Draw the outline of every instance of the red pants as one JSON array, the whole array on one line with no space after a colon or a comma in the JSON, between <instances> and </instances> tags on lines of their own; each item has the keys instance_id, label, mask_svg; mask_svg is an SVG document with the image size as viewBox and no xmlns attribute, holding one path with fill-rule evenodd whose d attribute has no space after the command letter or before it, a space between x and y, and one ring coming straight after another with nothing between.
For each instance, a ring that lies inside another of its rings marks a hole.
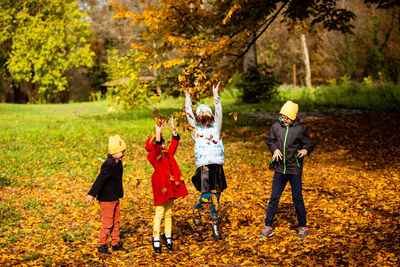
<instances>
[{"instance_id":1,"label":"red pants","mask_svg":"<svg viewBox=\"0 0 400 267\"><path fill-rule=\"evenodd\" d=\"M110 202L101 201L99 202L101 210L102 220L102 225L100 229L99 239L98 246L101 246L106 244L108 234L110 233L112 240L111 244L114 245L118 244L120 240L119 231L119 227L120 209L119 200Z\"/></svg>"}]
</instances>

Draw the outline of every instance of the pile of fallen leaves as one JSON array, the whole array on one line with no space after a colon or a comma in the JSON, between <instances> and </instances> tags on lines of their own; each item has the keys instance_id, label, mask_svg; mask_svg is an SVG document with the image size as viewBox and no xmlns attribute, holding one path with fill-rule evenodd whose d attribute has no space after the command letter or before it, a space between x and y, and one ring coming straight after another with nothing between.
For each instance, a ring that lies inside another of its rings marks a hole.
<instances>
[{"instance_id":1,"label":"pile of fallen leaves","mask_svg":"<svg viewBox=\"0 0 400 267\"><path fill-rule=\"evenodd\" d=\"M0 189L1 204L0 213L0 265L107 265L113 266L136 265L320 265L398 265L400 260L400 116L396 113L364 113L351 115L340 115L311 118L304 123L316 145L315 152L306 159L303 178L304 195L310 236L304 240L297 239L297 221L288 185L282 196L274 225L276 235L265 241L258 240L264 222L265 212L271 190L272 172L267 169L270 156L263 139L273 121L266 121L263 128L225 127L224 142L226 153L225 171L229 188L221 196L221 227L224 238L216 242L212 240L210 225L204 213L204 226L196 227L192 221L192 209L199 195L190 182L190 176L195 170L192 140L188 133L184 133L176 157L179 164L192 163L192 169L184 172L190 196L175 201L173 236L175 240L175 251L155 255L151 246L152 224L154 212L149 170L133 169L124 175L125 196L121 201L121 234L124 246L130 249L130 253L117 252L109 256L100 256L96 250L97 238L101 222L98 204L88 205L84 203L84 197L91 185L91 181L78 176L46 177L19 177L19 184ZM128 166L145 155L143 144L131 144L125 161Z\"/></svg>"}]
</instances>

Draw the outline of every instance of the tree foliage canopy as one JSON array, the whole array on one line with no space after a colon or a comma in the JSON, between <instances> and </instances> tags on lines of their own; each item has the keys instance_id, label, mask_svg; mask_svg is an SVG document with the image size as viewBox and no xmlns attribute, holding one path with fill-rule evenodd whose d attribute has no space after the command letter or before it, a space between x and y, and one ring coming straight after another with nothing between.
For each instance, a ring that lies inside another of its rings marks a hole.
<instances>
[{"instance_id":1,"label":"tree foliage canopy","mask_svg":"<svg viewBox=\"0 0 400 267\"><path fill-rule=\"evenodd\" d=\"M278 17L291 28L295 27L305 20L310 20L311 24L320 23L326 28L350 33L352 27L350 23L354 16L352 12L337 6L336 1L330 0L325 1L281 0L261 1L253 0L202 1L191 0L161 0L155 4L142 2L145 6L144 11L140 14L132 12L123 6L113 2L119 9L114 18L131 18L133 26L138 25L146 25L141 32L142 43L132 43L132 47L145 53L150 58L154 58L157 54L157 62L153 61L149 67L162 68L164 72L169 69L176 74L181 82L186 82L197 92L201 92L217 79L227 81L235 71L240 68L242 58L249 48ZM184 68L182 73L176 72L177 68ZM190 81L197 81L197 83L190 83Z\"/></svg>"},{"instance_id":2,"label":"tree foliage canopy","mask_svg":"<svg viewBox=\"0 0 400 267\"><path fill-rule=\"evenodd\" d=\"M26 81L34 84L35 88L32 92L33 98L47 96L57 92L66 90L68 85L66 71L74 67L91 65L92 55L88 42L90 30L90 25L86 18L86 14L80 11L76 0L36 0L20 1L4 0L0 8L0 48L2 71L3 78L15 82Z\"/></svg>"}]
</instances>

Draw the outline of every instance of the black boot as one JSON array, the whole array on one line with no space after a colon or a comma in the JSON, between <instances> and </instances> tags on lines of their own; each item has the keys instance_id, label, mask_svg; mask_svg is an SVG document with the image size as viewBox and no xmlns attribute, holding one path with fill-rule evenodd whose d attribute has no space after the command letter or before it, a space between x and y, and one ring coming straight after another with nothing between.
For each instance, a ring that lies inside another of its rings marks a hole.
<instances>
[{"instance_id":1,"label":"black boot","mask_svg":"<svg viewBox=\"0 0 400 267\"><path fill-rule=\"evenodd\" d=\"M221 233L219 227L219 219L217 218L212 218L212 227L213 239L216 241L221 239Z\"/></svg>"},{"instance_id":2,"label":"black boot","mask_svg":"<svg viewBox=\"0 0 400 267\"><path fill-rule=\"evenodd\" d=\"M128 253L129 251L129 250L124 248L123 245L123 244L124 243L120 242L117 244L112 246L112 250L115 251L122 251Z\"/></svg>"},{"instance_id":3,"label":"black boot","mask_svg":"<svg viewBox=\"0 0 400 267\"><path fill-rule=\"evenodd\" d=\"M161 248L161 244L160 240L155 241L153 237L152 241L154 252L159 253L157 254L161 254L162 250ZM156 248L155 243L157 243L158 241L159 245L158 248L157 246Z\"/></svg>"},{"instance_id":4,"label":"black boot","mask_svg":"<svg viewBox=\"0 0 400 267\"><path fill-rule=\"evenodd\" d=\"M203 207L197 208L195 207L193 211L193 223L197 226L203 225L202 224L202 220L201 215L204 210L204 208Z\"/></svg>"},{"instance_id":5,"label":"black boot","mask_svg":"<svg viewBox=\"0 0 400 267\"><path fill-rule=\"evenodd\" d=\"M99 247L98 248L98 252L106 255L111 255L109 251L108 252L108 247L107 245L103 245Z\"/></svg>"},{"instance_id":6,"label":"black boot","mask_svg":"<svg viewBox=\"0 0 400 267\"><path fill-rule=\"evenodd\" d=\"M173 250L173 245L172 238L170 237L168 238L164 235L166 234L162 234L162 238L168 249L169 250Z\"/></svg>"}]
</instances>

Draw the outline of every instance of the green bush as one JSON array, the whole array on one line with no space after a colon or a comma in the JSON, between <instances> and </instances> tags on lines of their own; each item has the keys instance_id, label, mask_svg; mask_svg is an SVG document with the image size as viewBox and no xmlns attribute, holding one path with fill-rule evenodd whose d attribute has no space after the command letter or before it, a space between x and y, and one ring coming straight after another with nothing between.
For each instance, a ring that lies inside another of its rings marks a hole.
<instances>
[{"instance_id":1,"label":"green bush","mask_svg":"<svg viewBox=\"0 0 400 267\"><path fill-rule=\"evenodd\" d=\"M278 94L277 100L281 101L292 100L303 106L312 107L319 106L337 108L359 109L382 110L400 110L400 86L392 83L374 83L366 84L350 81L346 83L325 85L312 88L302 87L295 87L287 85L282 85L277 88Z\"/></svg>"},{"instance_id":2,"label":"green bush","mask_svg":"<svg viewBox=\"0 0 400 267\"><path fill-rule=\"evenodd\" d=\"M237 87L242 91L241 99L246 103L253 103L266 102L270 100L277 93L275 87L277 83L267 65L263 64L257 64L249 67L248 71L242 74L242 79L237 83Z\"/></svg>"}]
</instances>

